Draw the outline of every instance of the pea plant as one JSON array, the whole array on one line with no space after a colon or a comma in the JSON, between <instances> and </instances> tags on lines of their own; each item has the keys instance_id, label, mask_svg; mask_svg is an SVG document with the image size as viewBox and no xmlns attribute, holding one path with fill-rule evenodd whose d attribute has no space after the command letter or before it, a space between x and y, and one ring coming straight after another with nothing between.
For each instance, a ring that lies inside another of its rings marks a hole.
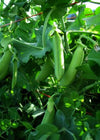
<instances>
[{"instance_id":1,"label":"pea plant","mask_svg":"<svg viewBox=\"0 0 100 140\"><path fill-rule=\"evenodd\" d=\"M5 0L1 0L0 9L0 139L3 140L64 140L100 140L100 3L92 0L79 0L75 1L71 0L28 0L9 0L9 4L6 4ZM87 7L87 1L91 4L96 4L98 8L92 9Z\"/></svg>"}]
</instances>

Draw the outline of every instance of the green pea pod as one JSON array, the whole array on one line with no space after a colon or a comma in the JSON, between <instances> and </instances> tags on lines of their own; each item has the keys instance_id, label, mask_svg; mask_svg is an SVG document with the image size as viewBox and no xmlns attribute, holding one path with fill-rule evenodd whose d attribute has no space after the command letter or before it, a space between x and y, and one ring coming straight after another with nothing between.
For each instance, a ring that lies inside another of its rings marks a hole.
<instances>
[{"instance_id":1,"label":"green pea pod","mask_svg":"<svg viewBox=\"0 0 100 140\"><path fill-rule=\"evenodd\" d=\"M55 114L55 110L54 106L55 104L53 100L53 97L50 97L47 104L47 110L46 110L42 121L41 124L52 123L53 123Z\"/></svg>"},{"instance_id":2,"label":"green pea pod","mask_svg":"<svg viewBox=\"0 0 100 140\"><path fill-rule=\"evenodd\" d=\"M62 77L64 73L64 67L65 69L64 64L64 55L63 48L62 39L58 32L56 31L54 32L53 41L53 47L54 61L55 75L58 81L59 80L62 78Z\"/></svg>"},{"instance_id":3,"label":"green pea pod","mask_svg":"<svg viewBox=\"0 0 100 140\"><path fill-rule=\"evenodd\" d=\"M12 84L12 88L13 90L17 82L17 67L18 69L17 65L17 61L19 61L15 58L13 61L13 71Z\"/></svg>"},{"instance_id":4,"label":"green pea pod","mask_svg":"<svg viewBox=\"0 0 100 140\"><path fill-rule=\"evenodd\" d=\"M36 75L36 78L35 78L37 82L39 82L45 80L53 71L53 65L51 59L48 57L46 61L38 75Z\"/></svg>"},{"instance_id":5,"label":"green pea pod","mask_svg":"<svg viewBox=\"0 0 100 140\"><path fill-rule=\"evenodd\" d=\"M60 83L61 86L66 86L70 85L73 81L76 75L77 69L76 68L82 64L84 56L84 53L83 46L79 45L76 49L74 53L70 64L67 71L66 71L61 80Z\"/></svg>"},{"instance_id":6,"label":"green pea pod","mask_svg":"<svg viewBox=\"0 0 100 140\"><path fill-rule=\"evenodd\" d=\"M11 51L7 48L4 53L1 59L0 60L0 80L2 80L6 77L8 70L11 59L12 55Z\"/></svg>"}]
</instances>

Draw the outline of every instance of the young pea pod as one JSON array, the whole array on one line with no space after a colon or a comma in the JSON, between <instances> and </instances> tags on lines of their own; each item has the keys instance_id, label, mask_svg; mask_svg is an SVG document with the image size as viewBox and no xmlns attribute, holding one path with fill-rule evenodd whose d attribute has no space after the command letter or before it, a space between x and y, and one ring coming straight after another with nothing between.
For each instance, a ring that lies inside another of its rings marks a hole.
<instances>
[{"instance_id":1,"label":"young pea pod","mask_svg":"<svg viewBox=\"0 0 100 140\"><path fill-rule=\"evenodd\" d=\"M36 78L35 78L37 82L44 81L53 71L53 65L51 59L48 57L46 61L38 75L36 75Z\"/></svg>"},{"instance_id":2,"label":"young pea pod","mask_svg":"<svg viewBox=\"0 0 100 140\"><path fill-rule=\"evenodd\" d=\"M12 84L12 90L13 90L17 82L17 67L18 69L17 65L18 61L17 58L14 58L13 61L13 71Z\"/></svg>"},{"instance_id":3,"label":"young pea pod","mask_svg":"<svg viewBox=\"0 0 100 140\"><path fill-rule=\"evenodd\" d=\"M53 47L54 61L55 75L58 81L61 79L64 73L64 52L63 51L64 47L63 49L62 39L58 32L56 31L54 32L53 41Z\"/></svg>"},{"instance_id":4,"label":"young pea pod","mask_svg":"<svg viewBox=\"0 0 100 140\"><path fill-rule=\"evenodd\" d=\"M8 49L10 48L7 48L4 53L1 59L0 60L0 80L2 80L6 77L8 70L10 62L12 56L12 52Z\"/></svg>"},{"instance_id":5,"label":"young pea pod","mask_svg":"<svg viewBox=\"0 0 100 140\"><path fill-rule=\"evenodd\" d=\"M50 97L47 103L47 108L42 121L41 124L53 123L55 114L55 110L54 106L55 104L53 100L53 97Z\"/></svg>"},{"instance_id":6,"label":"young pea pod","mask_svg":"<svg viewBox=\"0 0 100 140\"><path fill-rule=\"evenodd\" d=\"M66 71L61 80L60 83L61 86L66 86L70 85L73 81L75 77L77 70L76 68L82 64L84 56L84 53L83 46L79 45L76 49L74 53L70 64L67 71Z\"/></svg>"}]
</instances>

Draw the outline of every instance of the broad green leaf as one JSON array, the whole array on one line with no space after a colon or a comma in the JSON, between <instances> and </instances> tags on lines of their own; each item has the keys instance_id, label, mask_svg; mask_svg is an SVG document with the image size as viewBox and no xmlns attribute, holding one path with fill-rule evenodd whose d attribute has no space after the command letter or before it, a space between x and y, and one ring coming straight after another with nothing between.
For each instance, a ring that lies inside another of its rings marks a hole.
<instances>
[{"instance_id":1,"label":"broad green leaf","mask_svg":"<svg viewBox=\"0 0 100 140\"><path fill-rule=\"evenodd\" d=\"M50 48L46 47L45 48L39 47L37 47L37 43L28 43L24 41L21 41L14 39L11 41L13 42L13 46L15 47L18 52L18 56L20 60L24 63L27 63L32 55L33 56L36 58L42 58L49 49L50 51Z\"/></svg>"},{"instance_id":2,"label":"broad green leaf","mask_svg":"<svg viewBox=\"0 0 100 140\"><path fill-rule=\"evenodd\" d=\"M86 24L88 27L93 26L100 25L100 14L90 17L86 18L84 18L84 20L86 23Z\"/></svg>"},{"instance_id":3,"label":"broad green leaf","mask_svg":"<svg viewBox=\"0 0 100 140\"><path fill-rule=\"evenodd\" d=\"M66 118L64 114L61 110L58 109L56 113L55 119L55 123L57 127L61 129L61 128L65 127L69 127L68 126L66 123Z\"/></svg>"},{"instance_id":4,"label":"broad green leaf","mask_svg":"<svg viewBox=\"0 0 100 140\"><path fill-rule=\"evenodd\" d=\"M90 60L96 62L99 66L100 64L100 51L98 51L98 52L93 49L92 49L88 55L88 60Z\"/></svg>"}]
</instances>

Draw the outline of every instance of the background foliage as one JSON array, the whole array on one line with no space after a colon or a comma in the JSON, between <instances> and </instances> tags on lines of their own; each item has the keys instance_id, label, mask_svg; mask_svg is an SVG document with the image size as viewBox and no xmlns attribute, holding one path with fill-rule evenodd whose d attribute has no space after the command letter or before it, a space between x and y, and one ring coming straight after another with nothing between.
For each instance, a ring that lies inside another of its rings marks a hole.
<instances>
[{"instance_id":1,"label":"background foliage","mask_svg":"<svg viewBox=\"0 0 100 140\"><path fill-rule=\"evenodd\" d=\"M69 140L100 140L100 46L100 6L93 11L92 9L86 7L85 1L86 2L92 1L88 0L78 0L74 4L72 0L12 0L9 1L8 5L6 5L5 1L1 0L0 7L0 60L6 48L10 44L12 48L13 55L10 63L8 73L4 79L0 81L0 139L15 140L23 140L21 139L30 140L54 140L52 139L60 140L64 140L67 138ZM83 34L82 42L85 46L85 57L82 65L77 68L77 73L75 78L72 84L67 87L60 87L53 70L49 76L44 80L38 83L35 79L38 74L46 61L47 57L51 57L53 62L53 55L52 51L53 47L52 36L56 26L57 30L58 29L62 38L64 49L65 71L70 63L70 62L76 46L76 43ZM48 101L49 97L54 95L55 111L54 122L51 124L41 124L42 119L47 108L46 108ZM15 59L17 63L17 82L13 89L11 85L13 76L14 68L13 70L14 62ZM55 9L51 13L49 19L47 19L48 14L51 9ZM74 14L74 20L72 17Z\"/></svg>"}]
</instances>

